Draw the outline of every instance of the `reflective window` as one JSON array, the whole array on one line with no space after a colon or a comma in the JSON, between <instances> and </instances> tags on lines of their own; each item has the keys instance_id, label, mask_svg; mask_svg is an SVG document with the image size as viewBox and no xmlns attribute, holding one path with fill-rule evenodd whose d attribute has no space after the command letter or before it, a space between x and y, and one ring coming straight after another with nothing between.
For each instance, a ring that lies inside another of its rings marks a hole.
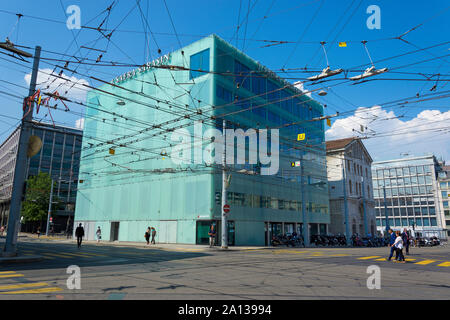
<instances>
[{"instance_id":1,"label":"reflective window","mask_svg":"<svg viewBox=\"0 0 450 320\"><path fill-rule=\"evenodd\" d=\"M205 74L205 72L200 72L203 71L210 72L209 66L210 64L210 50L209 48L193 55L191 55L190 60L190 68L194 69L190 71L190 79L196 78Z\"/></svg>"}]
</instances>

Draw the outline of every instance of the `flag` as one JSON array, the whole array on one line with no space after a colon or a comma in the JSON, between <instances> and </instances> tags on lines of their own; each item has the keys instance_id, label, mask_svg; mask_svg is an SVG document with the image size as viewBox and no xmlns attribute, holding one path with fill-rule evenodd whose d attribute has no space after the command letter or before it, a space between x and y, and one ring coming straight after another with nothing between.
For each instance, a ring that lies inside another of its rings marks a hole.
<instances>
[{"instance_id":1,"label":"flag","mask_svg":"<svg viewBox=\"0 0 450 320\"><path fill-rule=\"evenodd\" d=\"M331 121L328 117L326 120L327 120L327 124L330 128L331 126Z\"/></svg>"},{"instance_id":2,"label":"flag","mask_svg":"<svg viewBox=\"0 0 450 320\"><path fill-rule=\"evenodd\" d=\"M338 43L339 47L347 47L347 46L346 42L340 42Z\"/></svg>"}]
</instances>

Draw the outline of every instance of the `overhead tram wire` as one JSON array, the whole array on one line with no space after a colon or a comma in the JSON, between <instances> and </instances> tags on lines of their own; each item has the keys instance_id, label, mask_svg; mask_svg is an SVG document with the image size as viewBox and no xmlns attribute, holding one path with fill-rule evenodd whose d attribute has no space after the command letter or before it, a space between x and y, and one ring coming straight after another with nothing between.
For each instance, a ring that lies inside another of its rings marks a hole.
<instances>
[{"instance_id":1,"label":"overhead tram wire","mask_svg":"<svg viewBox=\"0 0 450 320\"><path fill-rule=\"evenodd\" d=\"M309 28L310 27L317 16L324 2L324 0L321 0L319 7L317 9L311 18L308 24L305 28L303 32L298 39L294 47L284 63L282 67L282 69L284 69L289 61L292 57L296 50L300 42L303 38L307 32Z\"/></svg>"}]
</instances>

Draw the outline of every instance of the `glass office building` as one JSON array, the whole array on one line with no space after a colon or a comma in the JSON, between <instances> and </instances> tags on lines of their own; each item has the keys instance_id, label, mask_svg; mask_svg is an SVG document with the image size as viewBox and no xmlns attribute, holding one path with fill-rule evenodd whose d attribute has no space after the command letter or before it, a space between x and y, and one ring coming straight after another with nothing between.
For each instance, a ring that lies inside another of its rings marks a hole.
<instances>
[{"instance_id":1,"label":"glass office building","mask_svg":"<svg viewBox=\"0 0 450 320\"><path fill-rule=\"evenodd\" d=\"M440 199L440 205L445 221L445 227L447 230L447 236L449 236L450 234L450 177L450 166L445 166L445 163L442 163L442 170L438 174L438 178L439 190L438 195Z\"/></svg>"},{"instance_id":2,"label":"glass office building","mask_svg":"<svg viewBox=\"0 0 450 320\"><path fill-rule=\"evenodd\" d=\"M54 126L50 124L33 122L31 128L31 135L38 136L41 140L43 144L39 152L32 157L27 159L27 177L36 175L40 172L49 173L55 182L54 195L62 204L58 209L53 211L53 217L54 231L57 232L66 230L68 219L70 224L73 224L73 218L75 209L77 184L79 168L80 153L82 141L82 131L77 129L63 126ZM18 145L19 126L4 142L0 147L0 187L2 220L5 224L9 212L16 157ZM24 231L28 226L24 225Z\"/></svg>"},{"instance_id":3,"label":"glass office building","mask_svg":"<svg viewBox=\"0 0 450 320\"><path fill-rule=\"evenodd\" d=\"M419 157L376 162L372 163L372 173L376 214L377 229L384 233L387 225L394 230L399 230L405 228L409 229L418 236L428 237L435 235L445 239L445 229L439 204L437 176L441 169L435 157L433 156Z\"/></svg>"},{"instance_id":4,"label":"glass office building","mask_svg":"<svg viewBox=\"0 0 450 320\"><path fill-rule=\"evenodd\" d=\"M211 141L200 140L200 147L195 145L197 137L207 135L212 128L222 131L223 119L227 119L227 128L242 131L280 128L278 170L272 175L261 174L269 165L247 162L228 166L227 171L232 177L227 194L227 201L232 209L228 218L229 245L263 245L268 243L272 234L302 232L302 207L306 215L311 234L326 233L329 220L323 121L307 121L323 115L323 107L277 75L215 35L211 35L116 78L111 83L89 93L85 127L90 133L90 137L84 137L79 176L85 181L78 190L75 220L84 224L88 238L94 238L95 231L99 225L106 240L140 241L148 225L157 228L157 241L169 243L208 243L208 227L215 222L220 234L222 180L222 166L195 162L197 147L204 156ZM172 147L180 139L173 140L173 133L180 128L187 130L185 144L193 147L188 156L190 163L176 163ZM245 138L245 152L255 151L249 144L250 138ZM267 150L271 150L272 139L269 131ZM306 140L297 141L297 135L305 133ZM200 121L202 127L196 129L195 124Z\"/></svg>"}]
</instances>

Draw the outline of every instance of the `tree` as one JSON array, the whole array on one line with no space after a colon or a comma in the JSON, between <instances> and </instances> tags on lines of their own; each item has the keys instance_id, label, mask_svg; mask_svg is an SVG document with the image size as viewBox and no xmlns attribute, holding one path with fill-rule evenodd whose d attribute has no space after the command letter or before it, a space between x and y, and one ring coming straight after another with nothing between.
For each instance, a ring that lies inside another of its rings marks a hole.
<instances>
[{"instance_id":1,"label":"tree","mask_svg":"<svg viewBox=\"0 0 450 320\"><path fill-rule=\"evenodd\" d=\"M47 217L50 195L51 186L52 180L49 174L47 173L40 172L37 176L33 176L28 179L27 183L25 199L22 204L22 215L25 221L42 221Z\"/></svg>"}]
</instances>

